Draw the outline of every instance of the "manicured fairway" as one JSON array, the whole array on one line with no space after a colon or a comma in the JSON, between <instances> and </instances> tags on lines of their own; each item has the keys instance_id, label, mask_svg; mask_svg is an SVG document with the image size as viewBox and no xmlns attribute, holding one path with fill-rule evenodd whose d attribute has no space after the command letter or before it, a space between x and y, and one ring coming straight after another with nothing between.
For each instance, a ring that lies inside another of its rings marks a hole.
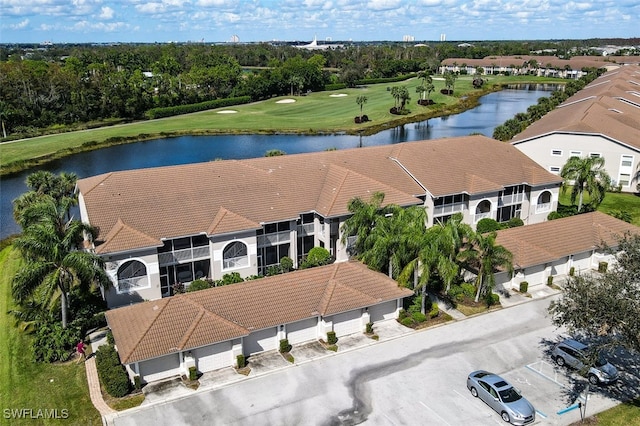
<instances>
[{"instance_id":1,"label":"manicured fairway","mask_svg":"<svg viewBox=\"0 0 640 426\"><path fill-rule=\"evenodd\" d=\"M286 96L250 104L155 120L45 136L2 144L0 162L3 173L24 168L30 164L22 163L33 159L54 156L59 157L82 150L87 150L115 143L181 134L246 133L324 133L348 132L355 133L362 131L372 133L401 123L454 113L473 106L473 100L464 101L463 98L473 98L487 92L495 84L526 82L565 82L561 80L525 77L491 77L484 91L473 89L469 76L460 76L455 85L455 96L446 96L439 93L444 86L444 81L434 76L435 90L430 97L436 104L425 108L416 104L420 96L415 89L421 82L415 78L403 82L373 85L330 92L318 92L303 96ZM412 98L407 106L411 113L405 117L389 114L389 109L395 105L389 89L394 86L406 86ZM365 95L369 100L364 104L363 111L371 121L365 124L354 124L354 117L361 113L355 98ZM285 99L296 100L289 103L277 103ZM218 113L232 110L236 113Z\"/></svg>"}]
</instances>

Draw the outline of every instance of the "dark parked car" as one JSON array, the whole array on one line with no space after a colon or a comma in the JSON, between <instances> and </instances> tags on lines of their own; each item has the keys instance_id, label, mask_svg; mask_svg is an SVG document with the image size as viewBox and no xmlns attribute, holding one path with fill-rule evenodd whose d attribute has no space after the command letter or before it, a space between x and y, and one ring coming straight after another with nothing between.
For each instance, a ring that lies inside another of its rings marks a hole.
<instances>
[{"instance_id":1,"label":"dark parked car","mask_svg":"<svg viewBox=\"0 0 640 426\"><path fill-rule=\"evenodd\" d=\"M501 415L503 420L514 425L526 425L535 422L535 410L531 403L522 396L518 390L498 375L482 370L471 372L467 379L467 387L473 396L481 399L488 405Z\"/></svg>"},{"instance_id":2,"label":"dark parked car","mask_svg":"<svg viewBox=\"0 0 640 426\"><path fill-rule=\"evenodd\" d=\"M587 376L590 383L594 385L601 384L608 384L616 381L619 377L617 369L598 353L590 353L589 347L582 343L572 339L566 339L555 346L552 352L552 356L559 366L567 365L576 369Z\"/></svg>"}]
</instances>

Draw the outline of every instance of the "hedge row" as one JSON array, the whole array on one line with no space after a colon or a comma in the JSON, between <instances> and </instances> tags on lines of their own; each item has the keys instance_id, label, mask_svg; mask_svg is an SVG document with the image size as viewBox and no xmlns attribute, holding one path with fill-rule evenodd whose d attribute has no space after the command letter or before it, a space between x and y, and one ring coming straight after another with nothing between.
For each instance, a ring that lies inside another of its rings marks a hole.
<instances>
[{"instance_id":1,"label":"hedge row","mask_svg":"<svg viewBox=\"0 0 640 426\"><path fill-rule=\"evenodd\" d=\"M249 95L239 97L220 99L193 104L150 109L145 114L148 119L155 119L178 115L203 111L211 109L226 107L249 103L251 99Z\"/></svg>"},{"instance_id":2,"label":"hedge row","mask_svg":"<svg viewBox=\"0 0 640 426\"><path fill-rule=\"evenodd\" d=\"M96 366L101 383L109 394L114 397L122 397L128 394L131 389L131 383L124 367L120 362L115 346L107 344L99 347L96 353Z\"/></svg>"},{"instance_id":3,"label":"hedge row","mask_svg":"<svg viewBox=\"0 0 640 426\"><path fill-rule=\"evenodd\" d=\"M371 84L388 83L404 81L410 78L414 77L418 74L414 73L395 77L383 78L374 78L358 80L356 81L356 85L366 85Z\"/></svg>"}]
</instances>

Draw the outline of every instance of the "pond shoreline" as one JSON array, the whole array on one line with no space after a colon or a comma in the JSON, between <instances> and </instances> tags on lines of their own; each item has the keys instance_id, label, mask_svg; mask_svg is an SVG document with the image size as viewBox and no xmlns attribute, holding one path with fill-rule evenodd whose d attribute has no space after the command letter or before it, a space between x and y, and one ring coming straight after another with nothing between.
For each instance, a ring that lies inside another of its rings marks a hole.
<instances>
[{"instance_id":1,"label":"pond shoreline","mask_svg":"<svg viewBox=\"0 0 640 426\"><path fill-rule=\"evenodd\" d=\"M402 125L460 113L478 106L481 97L490 93L500 91L510 84L496 84L484 88L480 91L464 95L457 103L449 106L445 105L427 112L396 118L355 131L314 130L294 131L255 130L249 131L219 131L215 130L162 132L156 133L144 133L129 137L112 137L100 142L94 141L86 142L75 148L65 148L50 154L10 163L3 166L0 171L0 177L10 176L41 165L75 154L97 150L113 146L164 138L170 138L184 136L242 135L254 134L259 135L267 135L290 134L311 136L316 135L329 135L342 134L368 136ZM516 84L540 84L537 82L519 82ZM18 143L22 140L8 142L11 143Z\"/></svg>"}]
</instances>

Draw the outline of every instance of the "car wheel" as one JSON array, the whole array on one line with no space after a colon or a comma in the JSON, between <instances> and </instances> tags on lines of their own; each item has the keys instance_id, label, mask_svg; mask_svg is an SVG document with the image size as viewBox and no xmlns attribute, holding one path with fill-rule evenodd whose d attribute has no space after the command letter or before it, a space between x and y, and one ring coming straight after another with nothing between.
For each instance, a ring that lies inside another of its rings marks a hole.
<instances>
[{"instance_id":1,"label":"car wheel","mask_svg":"<svg viewBox=\"0 0 640 426\"><path fill-rule=\"evenodd\" d=\"M472 395L472 396L477 397L478 397L478 393L475 387L471 387L470 390L470 391Z\"/></svg>"},{"instance_id":2,"label":"car wheel","mask_svg":"<svg viewBox=\"0 0 640 426\"><path fill-rule=\"evenodd\" d=\"M561 356L557 356L555 360L557 364L557 365L562 366L566 365L565 364L565 360Z\"/></svg>"},{"instance_id":3,"label":"car wheel","mask_svg":"<svg viewBox=\"0 0 640 426\"><path fill-rule=\"evenodd\" d=\"M597 376L593 374L590 374L588 377L589 382L593 385L597 385L599 384L599 380Z\"/></svg>"},{"instance_id":4,"label":"car wheel","mask_svg":"<svg viewBox=\"0 0 640 426\"><path fill-rule=\"evenodd\" d=\"M510 422L510 418L508 414L508 413L503 411L501 414L502 419L506 422Z\"/></svg>"}]
</instances>

